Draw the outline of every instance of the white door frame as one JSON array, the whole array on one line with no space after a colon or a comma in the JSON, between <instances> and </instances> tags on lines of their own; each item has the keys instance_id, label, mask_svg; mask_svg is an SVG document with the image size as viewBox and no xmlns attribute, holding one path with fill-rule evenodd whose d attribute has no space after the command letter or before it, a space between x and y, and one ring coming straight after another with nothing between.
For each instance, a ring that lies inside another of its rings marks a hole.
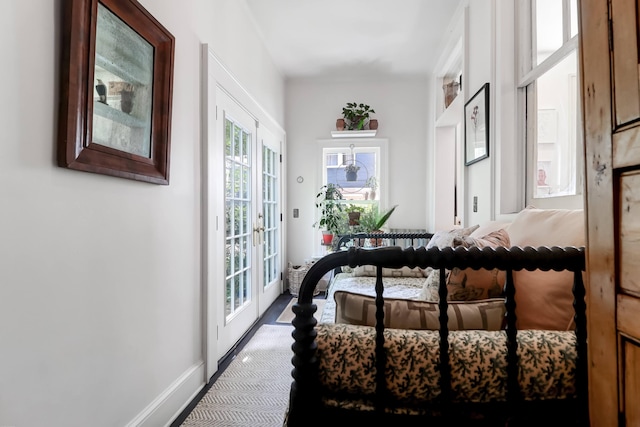
<instances>
[{"instance_id":1,"label":"white door frame","mask_svg":"<svg viewBox=\"0 0 640 427\"><path fill-rule=\"evenodd\" d=\"M216 86L222 87L232 94L234 99L243 106L250 107L262 125L268 126L280 141L281 154L286 150L286 135L282 126L269 115L221 62L207 44L201 44L201 85L202 89L201 110L201 146L202 153L201 200L201 224L202 234L201 247L202 319L203 358L205 365L205 384L218 369L217 346L217 319L219 314L216 306L215 279L209 267L213 261L224 255L215 244L215 236L224 223L224 206L215 200L214 194L223 194L223 184L215 178L215 171L210 170L210 165L218 164L223 153L218 150L210 150L209 147L215 146ZM282 167L280 188L282 213L286 212L286 168ZM282 232L282 242L281 271L286 272L286 230L283 223ZM281 294L283 285L281 280L280 289ZM222 210L222 216L218 213ZM217 209L218 215L214 214Z\"/></svg>"}]
</instances>

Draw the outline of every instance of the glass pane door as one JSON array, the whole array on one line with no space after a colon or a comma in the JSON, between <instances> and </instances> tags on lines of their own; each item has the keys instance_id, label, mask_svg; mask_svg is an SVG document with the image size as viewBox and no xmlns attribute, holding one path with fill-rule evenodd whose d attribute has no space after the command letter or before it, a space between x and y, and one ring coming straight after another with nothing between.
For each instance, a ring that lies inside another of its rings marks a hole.
<instances>
[{"instance_id":1,"label":"glass pane door","mask_svg":"<svg viewBox=\"0 0 640 427\"><path fill-rule=\"evenodd\" d=\"M229 318L246 303L251 300L251 256L250 245L252 228L251 223L251 191L251 133L228 116L225 119L225 153L226 173L225 186L226 190L225 205L225 219L226 223L225 244L225 263L226 267L225 282L225 319Z\"/></svg>"},{"instance_id":2,"label":"glass pane door","mask_svg":"<svg viewBox=\"0 0 640 427\"><path fill-rule=\"evenodd\" d=\"M281 211L280 173L281 169L280 154L280 141L270 132L260 127L259 132L262 144L261 155L261 200L262 212L258 214L258 224L261 234L261 243L258 247L261 262L260 287L261 293L259 297L259 310L262 314L281 293L280 279L282 270L281 247Z\"/></svg>"},{"instance_id":3,"label":"glass pane door","mask_svg":"<svg viewBox=\"0 0 640 427\"><path fill-rule=\"evenodd\" d=\"M216 284L216 303L218 312L217 331L218 342L217 351L218 359L224 356L244 334L258 318L258 283L260 279L257 251L256 247L260 238L256 208L259 204L257 194L257 185L260 166L256 161L259 157L256 151L256 120L223 91L217 90L218 117L217 121L218 137L224 146L220 146L215 150L220 150L220 167L224 169L224 226L222 235L224 260L218 259L213 261Z\"/></svg>"}]
</instances>

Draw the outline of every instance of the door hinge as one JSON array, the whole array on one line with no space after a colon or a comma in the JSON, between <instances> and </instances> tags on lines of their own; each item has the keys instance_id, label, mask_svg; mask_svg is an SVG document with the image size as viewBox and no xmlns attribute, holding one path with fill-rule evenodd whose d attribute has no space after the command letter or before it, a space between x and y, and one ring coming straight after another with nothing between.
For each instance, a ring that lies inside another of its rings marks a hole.
<instances>
[{"instance_id":1,"label":"door hinge","mask_svg":"<svg viewBox=\"0 0 640 427\"><path fill-rule=\"evenodd\" d=\"M259 124L260 124L258 120L256 118L255 123L255 127L258 128L259 128Z\"/></svg>"},{"instance_id":2,"label":"door hinge","mask_svg":"<svg viewBox=\"0 0 640 427\"><path fill-rule=\"evenodd\" d=\"M283 215L284 214L280 213L280 222L283 222Z\"/></svg>"},{"instance_id":3,"label":"door hinge","mask_svg":"<svg viewBox=\"0 0 640 427\"><path fill-rule=\"evenodd\" d=\"M284 162L283 161L283 156L281 153L279 156L280 163Z\"/></svg>"},{"instance_id":4,"label":"door hinge","mask_svg":"<svg viewBox=\"0 0 640 427\"><path fill-rule=\"evenodd\" d=\"M280 275L280 280L283 281L283 272L281 272Z\"/></svg>"},{"instance_id":5,"label":"door hinge","mask_svg":"<svg viewBox=\"0 0 640 427\"><path fill-rule=\"evenodd\" d=\"M217 121L218 117L218 107L216 104L215 113L215 118Z\"/></svg>"}]
</instances>

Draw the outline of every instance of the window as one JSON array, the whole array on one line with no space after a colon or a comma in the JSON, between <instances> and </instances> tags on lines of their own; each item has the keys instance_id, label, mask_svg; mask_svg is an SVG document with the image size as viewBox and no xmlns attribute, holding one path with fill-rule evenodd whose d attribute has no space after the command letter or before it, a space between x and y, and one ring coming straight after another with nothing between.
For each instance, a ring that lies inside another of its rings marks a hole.
<instances>
[{"instance_id":1,"label":"window","mask_svg":"<svg viewBox=\"0 0 640 427\"><path fill-rule=\"evenodd\" d=\"M527 203L542 207L560 207L575 202L567 198L581 199L580 185L583 173L580 161L580 133L578 117L579 113L577 13L577 0L523 0L520 4L524 30L522 35L519 90L523 106L527 160L526 165Z\"/></svg>"},{"instance_id":2,"label":"window","mask_svg":"<svg viewBox=\"0 0 640 427\"><path fill-rule=\"evenodd\" d=\"M339 188L344 200L342 202L346 208L361 207L365 212L369 211L376 212L386 208L385 180L386 158L386 140L380 139L354 140L352 141L336 141L332 140L320 141L322 163L321 168L320 185L333 184ZM344 223L341 227L340 233L364 231L349 224L347 215L345 213Z\"/></svg>"}]
</instances>

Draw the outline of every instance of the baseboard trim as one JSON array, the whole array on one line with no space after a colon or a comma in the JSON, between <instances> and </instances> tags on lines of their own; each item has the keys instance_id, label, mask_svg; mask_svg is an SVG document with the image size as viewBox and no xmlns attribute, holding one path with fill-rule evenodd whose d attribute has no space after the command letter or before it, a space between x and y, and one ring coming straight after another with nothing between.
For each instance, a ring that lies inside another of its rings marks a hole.
<instances>
[{"instance_id":1,"label":"baseboard trim","mask_svg":"<svg viewBox=\"0 0 640 427\"><path fill-rule=\"evenodd\" d=\"M173 421L195 397L206 384L204 380L205 376L204 365L204 361L200 361L189 368L132 420L125 427L143 427L170 426Z\"/></svg>"}]
</instances>

